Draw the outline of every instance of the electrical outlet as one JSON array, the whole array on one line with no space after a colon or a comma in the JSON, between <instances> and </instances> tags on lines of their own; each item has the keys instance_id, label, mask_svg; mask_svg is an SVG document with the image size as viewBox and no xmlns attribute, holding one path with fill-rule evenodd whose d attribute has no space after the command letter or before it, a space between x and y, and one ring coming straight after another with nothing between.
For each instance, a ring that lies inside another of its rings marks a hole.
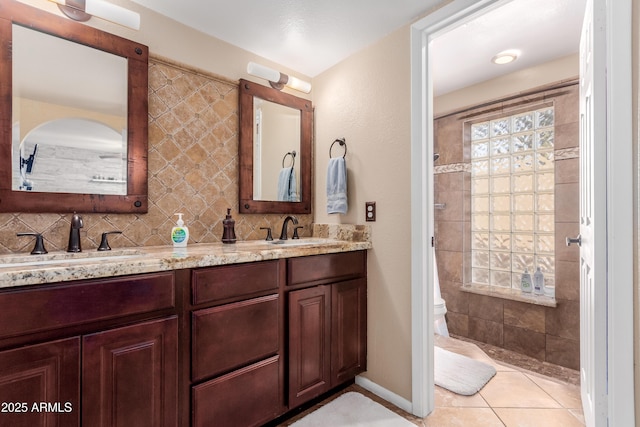
<instances>
[{"instance_id":1,"label":"electrical outlet","mask_svg":"<svg viewBox=\"0 0 640 427\"><path fill-rule=\"evenodd\" d=\"M366 221L376 221L376 202L365 202L366 214Z\"/></svg>"}]
</instances>

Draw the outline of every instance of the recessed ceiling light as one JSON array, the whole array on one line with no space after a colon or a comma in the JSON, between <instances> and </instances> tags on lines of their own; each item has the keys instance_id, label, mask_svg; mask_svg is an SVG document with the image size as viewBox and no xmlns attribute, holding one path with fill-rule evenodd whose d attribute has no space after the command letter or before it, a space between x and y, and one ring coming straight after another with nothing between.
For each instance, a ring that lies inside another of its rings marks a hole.
<instances>
[{"instance_id":1,"label":"recessed ceiling light","mask_svg":"<svg viewBox=\"0 0 640 427\"><path fill-rule=\"evenodd\" d=\"M520 52L515 50L511 50L505 51L499 53L492 58L492 62L499 65L502 65L510 63L516 60L519 56Z\"/></svg>"}]
</instances>

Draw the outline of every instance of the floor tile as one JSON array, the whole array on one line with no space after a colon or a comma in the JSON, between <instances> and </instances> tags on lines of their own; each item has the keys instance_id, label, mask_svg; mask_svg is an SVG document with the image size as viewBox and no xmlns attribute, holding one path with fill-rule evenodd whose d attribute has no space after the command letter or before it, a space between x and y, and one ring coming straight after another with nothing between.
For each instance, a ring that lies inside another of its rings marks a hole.
<instances>
[{"instance_id":1,"label":"floor tile","mask_svg":"<svg viewBox=\"0 0 640 427\"><path fill-rule=\"evenodd\" d=\"M424 425L427 427L468 427L472 426L481 427L506 427L490 408L436 408L429 416L424 419Z\"/></svg>"},{"instance_id":2,"label":"floor tile","mask_svg":"<svg viewBox=\"0 0 640 427\"><path fill-rule=\"evenodd\" d=\"M580 388L577 386L559 382L555 380L535 374L527 373L527 377L533 381L541 388L565 408L570 409L580 409L582 408Z\"/></svg>"},{"instance_id":3,"label":"floor tile","mask_svg":"<svg viewBox=\"0 0 640 427\"><path fill-rule=\"evenodd\" d=\"M492 408L559 408L562 406L546 393L524 374L520 372L498 372L480 391L481 395Z\"/></svg>"},{"instance_id":4,"label":"floor tile","mask_svg":"<svg viewBox=\"0 0 640 427\"><path fill-rule=\"evenodd\" d=\"M502 421L506 427L538 427L542 426L547 427L584 427L583 423L566 409L534 409L498 408L494 408L495 412Z\"/></svg>"},{"instance_id":5,"label":"floor tile","mask_svg":"<svg viewBox=\"0 0 640 427\"><path fill-rule=\"evenodd\" d=\"M480 408L488 408L489 406L479 393L477 393L471 396L465 396L457 394L436 385L435 390L435 407L457 407Z\"/></svg>"}]
</instances>

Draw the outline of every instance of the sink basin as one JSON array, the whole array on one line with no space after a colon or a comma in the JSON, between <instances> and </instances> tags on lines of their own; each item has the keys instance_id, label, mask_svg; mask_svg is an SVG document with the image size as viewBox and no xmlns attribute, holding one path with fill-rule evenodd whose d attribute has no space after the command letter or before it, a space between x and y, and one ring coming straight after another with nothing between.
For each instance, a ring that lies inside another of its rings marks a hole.
<instances>
[{"instance_id":1,"label":"sink basin","mask_svg":"<svg viewBox=\"0 0 640 427\"><path fill-rule=\"evenodd\" d=\"M115 251L70 253L64 252L60 252L40 255L7 256L0 257L0 268L29 267L45 266L63 264L67 264L76 265L74 264L98 263L104 261L109 261L129 259L141 256L142 252L135 250L117 250Z\"/></svg>"}]
</instances>

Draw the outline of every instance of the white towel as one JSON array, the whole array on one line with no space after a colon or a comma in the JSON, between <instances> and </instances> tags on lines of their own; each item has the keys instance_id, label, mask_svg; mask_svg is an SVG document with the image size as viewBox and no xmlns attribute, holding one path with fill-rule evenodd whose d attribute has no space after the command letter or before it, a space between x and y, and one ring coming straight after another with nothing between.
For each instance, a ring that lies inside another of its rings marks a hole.
<instances>
[{"instance_id":1,"label":"white towel","mask_svg":"<svg viewBox=\"0 0 640 427\"><path fill-rule=\"evenodd\" d=\"M278 189L277 193L278 201L289 201L296 202L298 201L297 190L297 183L296 179L295 170L291 167L286 168L282 168L279 173L278 180Z\"/></svg>"},{"instance_id":2,"label":"white towel","mask_svg":"<svg viewBox=\"0 0 640 427\"><path fill-rule=\"evenodd\" d=\"M346 214L348 208L347 197L347 172L345 160L342 156L337 158L331 158L328 165L327 176L327 213L330 214L337 213Z\"/></svg>"}]
</instances>

